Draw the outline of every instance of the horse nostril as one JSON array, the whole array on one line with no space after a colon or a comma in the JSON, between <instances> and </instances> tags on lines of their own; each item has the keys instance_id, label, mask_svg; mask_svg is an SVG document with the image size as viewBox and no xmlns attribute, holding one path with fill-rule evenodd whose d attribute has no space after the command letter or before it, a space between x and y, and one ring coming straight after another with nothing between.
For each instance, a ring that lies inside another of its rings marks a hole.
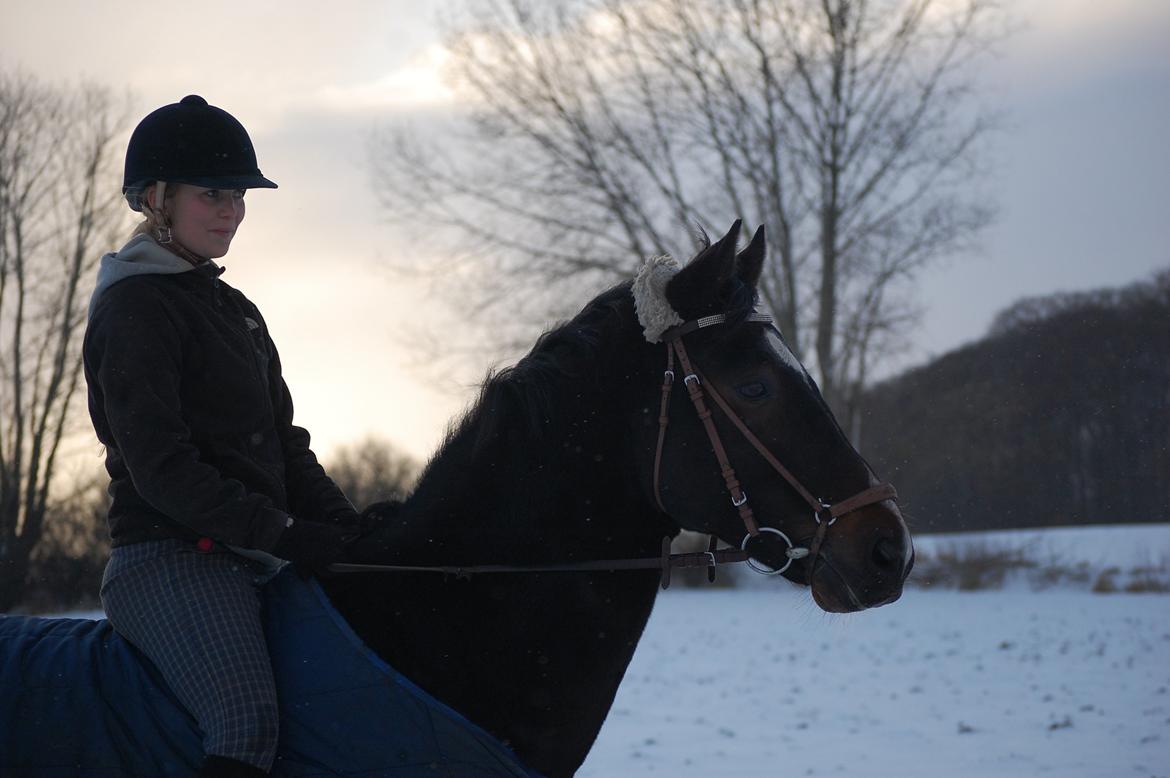
<instances>
[{"instance_id":1,"label":"horse nostril","mask_svg":"<svg viewBox=\"0 0 1170 778\"><path fill-rule=\"evenodd\" d=\"M872 560L878 567L886 568L901 564L903 556L901 547L897 542L884 538L876 541L873 547L872 554Z\"/></svg>"}]
</instances>

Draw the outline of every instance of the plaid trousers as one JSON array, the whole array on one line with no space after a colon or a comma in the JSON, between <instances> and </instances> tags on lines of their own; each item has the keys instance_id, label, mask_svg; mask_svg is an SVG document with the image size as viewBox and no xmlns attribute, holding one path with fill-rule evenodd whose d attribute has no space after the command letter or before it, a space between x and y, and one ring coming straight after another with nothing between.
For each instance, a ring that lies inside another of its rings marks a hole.
<instances>
[{"instance_id":1,"label":"plaid trousers","mask_svg":"<svg viewBox=\"0 0 1170 778\"><path fill-rule=\"evenodd\" d=\"M100 587L103 608L113 628L146 655L155 664L175 694L199 723L206 754L232 758L269 771L274 761L278 735L278 705L274 679L260 616L260 588L273 574L266 566L216 546L209 553L196 550L193 544L178 540L145 542L114 548Z\"/></svg>"}]
</instances>

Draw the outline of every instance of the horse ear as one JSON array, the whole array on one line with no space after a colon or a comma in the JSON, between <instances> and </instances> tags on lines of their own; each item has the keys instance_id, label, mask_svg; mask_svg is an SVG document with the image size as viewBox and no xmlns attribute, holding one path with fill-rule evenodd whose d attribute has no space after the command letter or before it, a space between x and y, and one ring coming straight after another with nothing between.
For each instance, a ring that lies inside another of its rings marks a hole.
<instances>
[{"instance_id":1,"label":"horse ear","mask_svg":"<svg viewBox=\"0 0 1170 778\"><path fill-rule=\"evenodd\" d=\"M762 223L758 228L748 246L736 256L736 274L742 282L754 288L758 283L766 253L765 228Z\"/></svg>"},{"instance_id":2,"label":"horse ear","mask_svg":"<svg viewBox=\"0 0 1170 778\"><path fill-rule=\"evenodd\" d=\"M691 318L708 313L712 309L718 308L720 304L720 293L735 271L737 241L742 221L736 220L726 235L702 251L671 279L666 288L666 295L672 307L684 318Z\"/></svg>"}]
</instances>

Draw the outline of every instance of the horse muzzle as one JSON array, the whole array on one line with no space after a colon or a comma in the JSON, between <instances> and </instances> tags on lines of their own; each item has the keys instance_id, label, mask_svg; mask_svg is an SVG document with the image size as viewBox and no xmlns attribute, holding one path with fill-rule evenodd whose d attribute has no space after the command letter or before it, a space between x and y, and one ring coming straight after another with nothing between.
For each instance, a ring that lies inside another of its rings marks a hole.
<instances>
[{"instance_id":1,"label":"horse muzzle","mask_svg":"<svg viewBox=\"0 0 1170 778\"><path fill-rule=\"evenodd\" d=\"M837 613L854 612L892 603L901 597L904 583L914 563L914 552L911 538L898 511L881 506L872 506L840 518L838 531L830 534L817 555L809 560L811 567L808 579L814 601L825 611Z\"/></svg>"}]
</instances>

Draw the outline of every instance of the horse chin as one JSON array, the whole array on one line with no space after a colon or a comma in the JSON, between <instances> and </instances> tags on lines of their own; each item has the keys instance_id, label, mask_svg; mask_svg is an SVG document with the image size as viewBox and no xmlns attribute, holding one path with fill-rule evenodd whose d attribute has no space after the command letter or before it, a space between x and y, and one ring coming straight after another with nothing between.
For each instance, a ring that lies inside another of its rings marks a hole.
<instances>
[{"instance_id":1,"label":"horse chin","mask_svg":"<svg viewBox=\"0 0 1170 778\"><path fill-rule=\"evenodd\" d=\"M872 607L863 603L856 590L835 567L828 555L821 555L816 560L810 576L807 564L808 560L793 565L781 575L786 579L800 586L808 586L814 601L822 610L832 613L852 613ZM811 542L811 538L802 542L806 546Z\"/></svg>"},{"instance_id":2,"label":"horse chin","mask_svg":"<svg viewBox=\"0 0 1170 778\"><path fill-rule=\"evenodd\" d=\"M817 566L810 589L814 602L824 611L831 613L848 613L860 611L866 609L853 590L830 566L821 564Z\"/></svg>"},{"instance_id":3,"label":"horse chin","mask_svg":"<svg viewBox=\"0 0 1170 778\"><path fill-rule=\"evenodd\" d=\"M816 562L811 579L811 591L814 602L824 611L832 613L852 613L895 602L901 595L901 585L892 591L875 592L851 583L837 570L828 556L823 556Z\"/></svg>"}]
</instances>

